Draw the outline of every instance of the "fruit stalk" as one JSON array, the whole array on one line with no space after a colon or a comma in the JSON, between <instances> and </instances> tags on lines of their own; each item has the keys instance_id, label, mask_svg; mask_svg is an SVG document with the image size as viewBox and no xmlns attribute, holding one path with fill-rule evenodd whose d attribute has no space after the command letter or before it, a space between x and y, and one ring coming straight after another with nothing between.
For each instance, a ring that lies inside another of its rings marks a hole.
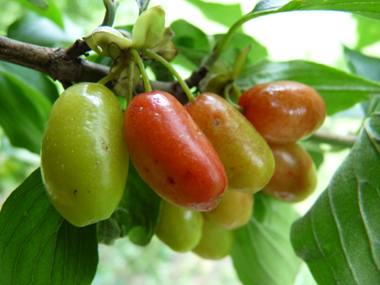
<instances>
[{"instance_id":1,"label":"fruit stalk","mask_svg":"<svg viewBox=\"0 0 380 285\"><path fill-rule=\"evenodd\" d=\"M183 89L190 103L191 102L195 100L195 99L194 95L191 92L189 88L186 83L179 74L168 61L167 61L162 57L155 53L149 50L144 50L144 53L148 56L159 62L165 66L177 79L179 83Z\"/></svg>"},{"instance_id":2,"label":"fruit stalk","mask_svg":"<svg viewBox=\"0 0 380 285\"><path fill-rule=\"evenodd\" d=\"M138 66L140 70L142 77L144 85L145 91L148 92L152 91L151 85L149 79L149 78L146 72L145 67L142 61L140 56L136 50L135 49L131 49L130 54L131 52L132 57L135 59Z\"/></svg>"},{"instance_id":3,"label":"fruit stalk","mask_svg":"<svg viewBox=\"0 0 380 285\"><path fill-rule=\"evenodd\" d=\"M104 6L105 4L106 12L103 21L101 25L102 26L108 26L112 27L115 17L117 8L119 4L119 0L103 0Z\"/></svg>"}]
</instances>

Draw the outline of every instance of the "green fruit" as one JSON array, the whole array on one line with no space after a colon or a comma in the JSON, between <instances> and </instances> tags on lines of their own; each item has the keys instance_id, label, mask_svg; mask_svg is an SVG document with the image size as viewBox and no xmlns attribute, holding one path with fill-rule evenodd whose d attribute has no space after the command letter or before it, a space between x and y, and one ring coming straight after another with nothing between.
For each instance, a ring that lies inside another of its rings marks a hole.
<instances>
[{"instance_id":1,"label":"green fruit","mask_svg":"<svg viewBox=\"0 0 380 285\"><path fill-rule=\"evenodd\" d=\"M179 252L187 252L193 249L198 244L201 237L203 221L203 215L199 212L180 208L164 200L163 199L159 221L155 232L158 238L171 248L173 250Z\"/></svg>"},{"instance_id":2,"label":"green fruit","mask_svg":"<svg viewBox=\"0 0 380 285\"><path fill-rule=\"evenodd\" d=\"M228 187L218 205L214 210L204 213L205 218L229 230L233 230L241 227L247 224L252 216L254 200L254 197L252 193L246 193L238 191L233 191Z\"/></svg>"},{"instance_id":3,"label":"green fruit","mask_svg":"<svg viewBox=\"0 0 380 285\"><path fill-rule=\"evenodd\" d=\"M209 93L205 93L200 95L192 102L185 105L188 112L210 141L215 150L219 156L224 166L228 181L228 186L237 191L254 193L260 190L268 183L274 172L274 158L269 146L265 140L255 129L244 116L225 100L221 97L215 94Z\"/></svg>"},{"instance_id":4,"label":"green fruit","mask_svg":"<svg viewBox=\"0 0 380 285\"><path fill-rule=\"evenodd\" d=\"M203 224L202 231L202 236L200 241L196 247L192 251L199 256L205 259L215 260L219 260L225 257L230 254L233 245L234 239L233 231L228 230L206 219L205 219Z\"/></svg>"},{"instance_id":5,"label":"green fruit","mask_svg":"<svg viewBox=\"0 0 380 285\"><path fill-rule=\"evenodd\" d=\"M123 194L128 172L128 154L123 137L123 116L118 100L111 91L101 84L89 83L81 83L68 88L55 103L50 113L42 143L41 156L41 169L48 196L55 207L62 216L75 226L85 226L109 218L119 203Z\"/></svg>"}]
</instances>

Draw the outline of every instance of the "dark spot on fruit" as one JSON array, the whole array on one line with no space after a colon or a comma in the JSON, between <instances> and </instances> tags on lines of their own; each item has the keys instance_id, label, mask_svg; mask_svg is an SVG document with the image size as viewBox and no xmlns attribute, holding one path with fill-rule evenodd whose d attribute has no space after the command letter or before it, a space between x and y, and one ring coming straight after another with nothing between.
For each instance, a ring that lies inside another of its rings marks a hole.
<instances>
[{"instance_id":1,"label":"dark spot on fruit","mask_svg":"<svg viewBox=\"0 0 380 285\"><path fill-rule=\"evenodd\" d=\"M236 168L234 167L229 168L232 170L233 170Z\"/></svg>"},{"instance_id":2,"label":"dark spot on fruit","mask_svg":"<svg viewBox=\"0 0 380 285\"><path fill-rule=\"evenodd\" d=\"M175 183L175 180L173 178L169 177L168 178L170 183L173 184Z\"/></svg>"},{"instance_id":3,"label":"dark spot on fruit","mask_svg":"<svg viewBox=\"0 0 380 285\"><path fill-rule=\"evenodd\" d=\"M75 194L79 191L76 189L72 192Z\"/></svg>"},{"instance_id":4,"label":"dark spot on fruit","mask_svg":"<svg viewBox=\"0 0 380 285\"><path fill-rule=\"evenodd\" d=\"M88 193L91 193L91 191L88 191Z\"/></svg>"},{"instance_id":5,"label":"dark spot on fruit","mask_svg":"<svg viewBox=\"0 0 380 285\"><path fill-rule=\"evenodd\" d=\"M191 174L190 173L189 170L186 174L187 175Z\"/></svg>"},{"instance_id":6,"label":"dark spot on fruit","mask_svg":"<svg viewBox=\"0 0 380 285\"><path fill-rule=\"evenodd\" d=\"M219 119L215 119L215 125L218 127L220 124L220 120Z\"/></svg>"},{"instance_id":7,"label":"dark spot on fruit","mask_svg":"<svg viewBox=\"0 0 380 285\"><path fill-rule=\"evenodd\" d=\"M262 147L259 148L261 149L259 150L264 151L264 148Z\"/></svg>"},{"instance_id":8,"label":"dark spot on fruit","mask_svg":"<svg viewBox=\"0 0 380 285\"><path fill-rule=\"evenodd\" d=\"M149 170L145 168L145 171L148 172L149 172Z\"/></svg>"},{"instance_id":9,"label":"dark spot on fruit","mask_svg":"<svg viewBox=\"0 0 380 285\"><path fill-rule=\"evenodd\" d=\"M158 163L158 160L155 160L155 163Z\"/></svg>"}]
</instances>

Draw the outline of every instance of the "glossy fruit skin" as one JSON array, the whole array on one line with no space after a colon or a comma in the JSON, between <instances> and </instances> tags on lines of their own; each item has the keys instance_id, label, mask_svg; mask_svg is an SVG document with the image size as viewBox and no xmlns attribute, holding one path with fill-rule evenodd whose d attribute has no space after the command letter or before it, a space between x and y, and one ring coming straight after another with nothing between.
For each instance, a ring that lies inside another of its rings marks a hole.
<instances>
[{"instance_id":1,"label":"glossy fruit skin","mask_svg":"<svg viewBox=\"0 0 380 285\"><path fill-rule=\"evenodd\" d=\"M253 213L254 197L253 193L246 193L232 190L228 187L224 194L219 204L214 210L204 213L204 217L209 220L217 224L226 229L230 230L234 230L243 226L248 223Z\"/></svg>"},{"instance_id":2,"label":"glossy fruit skin","mask_svg":"<svg viewBox=\"0 0 380 285\"><path fill-rule=\"evenodd\" d=\"M199 256L205 259L214 260L219 260L224 258L231 253L234 240L234 236L233 231L228 230L206 219L205 219L203 223L202 232L202 236L198 245L191 251Z\"/></svg>"},{"instance_id":3,"label":"glossy fruit skin","mask_svg":"<svg viewBox=\"0 0 380 285\"><path fill-rule=\"evenodd\" d=\"M124 143L122 130L123 116L121 108L117 99L113 93L103 85L94 83L80 83L70 87L57 99L50 113L42 143L41 154L41 168L47 194L52 203L61 215L73 225L81 227L109 218L119 203L123 194L127 178L129 162L128 152Z\"/></svg>"},{"instance_id":4,"label":"glossy fruit skin","mask_svg":"<svg viewBox=\"0 0 380 285\"><path fill-rule=\"evenodd\" d=\"M229 187L242 192L254 193L262 189L269 181L274 171L274 159L269 146L265 140L246 119L245 117L223 98L213 93L204 93L196 97L194 101L185 105L186 109L210 141L224 165L228 180Z\"/></svg>"},{"instance_id":5,"label":"glossy fruit skin","mask_svg":"<svg viewBox=\"0 0 380 285\"><path fill-rule=\"evenodd\" d=\"M227 186L227 178L221 161L209 141L184 108L175 97L166 92L160 91L153 91L140 94L132 99L125 113L124 120L124 136L133 164L144 181L160 196L176 206L198 211L209 211L216 207Z\"/></svg>"},{"instance_id":6,"label":"glossy fruit skin","mask_svg":"<svg viewBox=\"0 0 380 285\"><path fill-rule=\"evenodd\" d=\"M272 145L271 147L275 158L276 164L275 172L269 183L264 187L263 192L279 200L291 203L299 202L304 200L310 196L315 191L317 184L317 173L312 159L306 150L296 143L289 143L291 144L279 145Z\"/></svg>"},{"instance_id":7,"label":"glossy fruit skin","mask_svg":"<svg viewBox=\"0 0 380 285\"><path fill-rule=\"evenodd\" d=\"M162 206L158 224L155 233L157 237L174 251L183 253L192 250L199 242L202 234L203 218L202 213L178 207L162 199Z\"/></svg>"},{"instance_id":8,"label":"glossy fruit skin","mask_svg":"<svg viewBox=\"0 0 380 285\"><path fill-rule=\"evenodd\" d=\"M266 140L270 144L282 144L294 142L307 137L317 130L324 122L326 115L326 107L323 98L312 87L293 81L278 81L276 82L258 84L243 92L239 100L239 104L245 108L243 114Z\"/></svg>"}]
</instances>

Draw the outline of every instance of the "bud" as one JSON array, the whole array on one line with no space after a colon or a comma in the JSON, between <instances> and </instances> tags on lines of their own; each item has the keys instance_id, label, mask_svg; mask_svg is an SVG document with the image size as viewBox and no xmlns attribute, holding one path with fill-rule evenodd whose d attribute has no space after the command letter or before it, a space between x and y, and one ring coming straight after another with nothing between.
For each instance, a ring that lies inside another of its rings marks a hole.
<instances>
[{"instance_id":1,"label":"bud","mask_svg":"<svg viewBox=\"0 0 380 285\"><path fill-rule=\"evenodd\" d=\"M173 42L169 42L164 48L160 49L157 53L162 56L165 60L169 61L169 62L173 60L178 53L178 49L175 46Z\"/></svg>"},{"instance_id":2,"label":"bud","mask_svg":"<svg viewBox=\"0 0 380 285\"><path fill-rule=\"evenodd\" d=\"M171 41L174 36L174 33L170 27L166 27L158 45L155 46L152 50L164 58L168 61L172 61L178 53L178 49L177 49L172 41Z\"/></svg>"},{"instance_id":3,"label":"bud","mask_svg":"<svg viewBox=\"0 0 380 285\"><path fill-rule=\"evenodd\" d=\"M110 27L101 26L96 29L89 35L84 37L83 38L91 49L100 55L109 56L113 58L117 58L120 54L121 50L124 50L130 48L132 44L131 40L125 37L118 31Z\"/></svg>"},{"instance_id":4,"label":"bud","mask_svg":"<svg viewBox=\"0 0 380 285\"><path fill-rule=\"evenodd\" d=\"M132 32L132 39L133 47L137 49L141 49L152 48L159 44L163 35L165 28L165 11L159 6L155 6L150 8L141 14L138 19L137 19Z\"/></svg>"}]
</instances>

